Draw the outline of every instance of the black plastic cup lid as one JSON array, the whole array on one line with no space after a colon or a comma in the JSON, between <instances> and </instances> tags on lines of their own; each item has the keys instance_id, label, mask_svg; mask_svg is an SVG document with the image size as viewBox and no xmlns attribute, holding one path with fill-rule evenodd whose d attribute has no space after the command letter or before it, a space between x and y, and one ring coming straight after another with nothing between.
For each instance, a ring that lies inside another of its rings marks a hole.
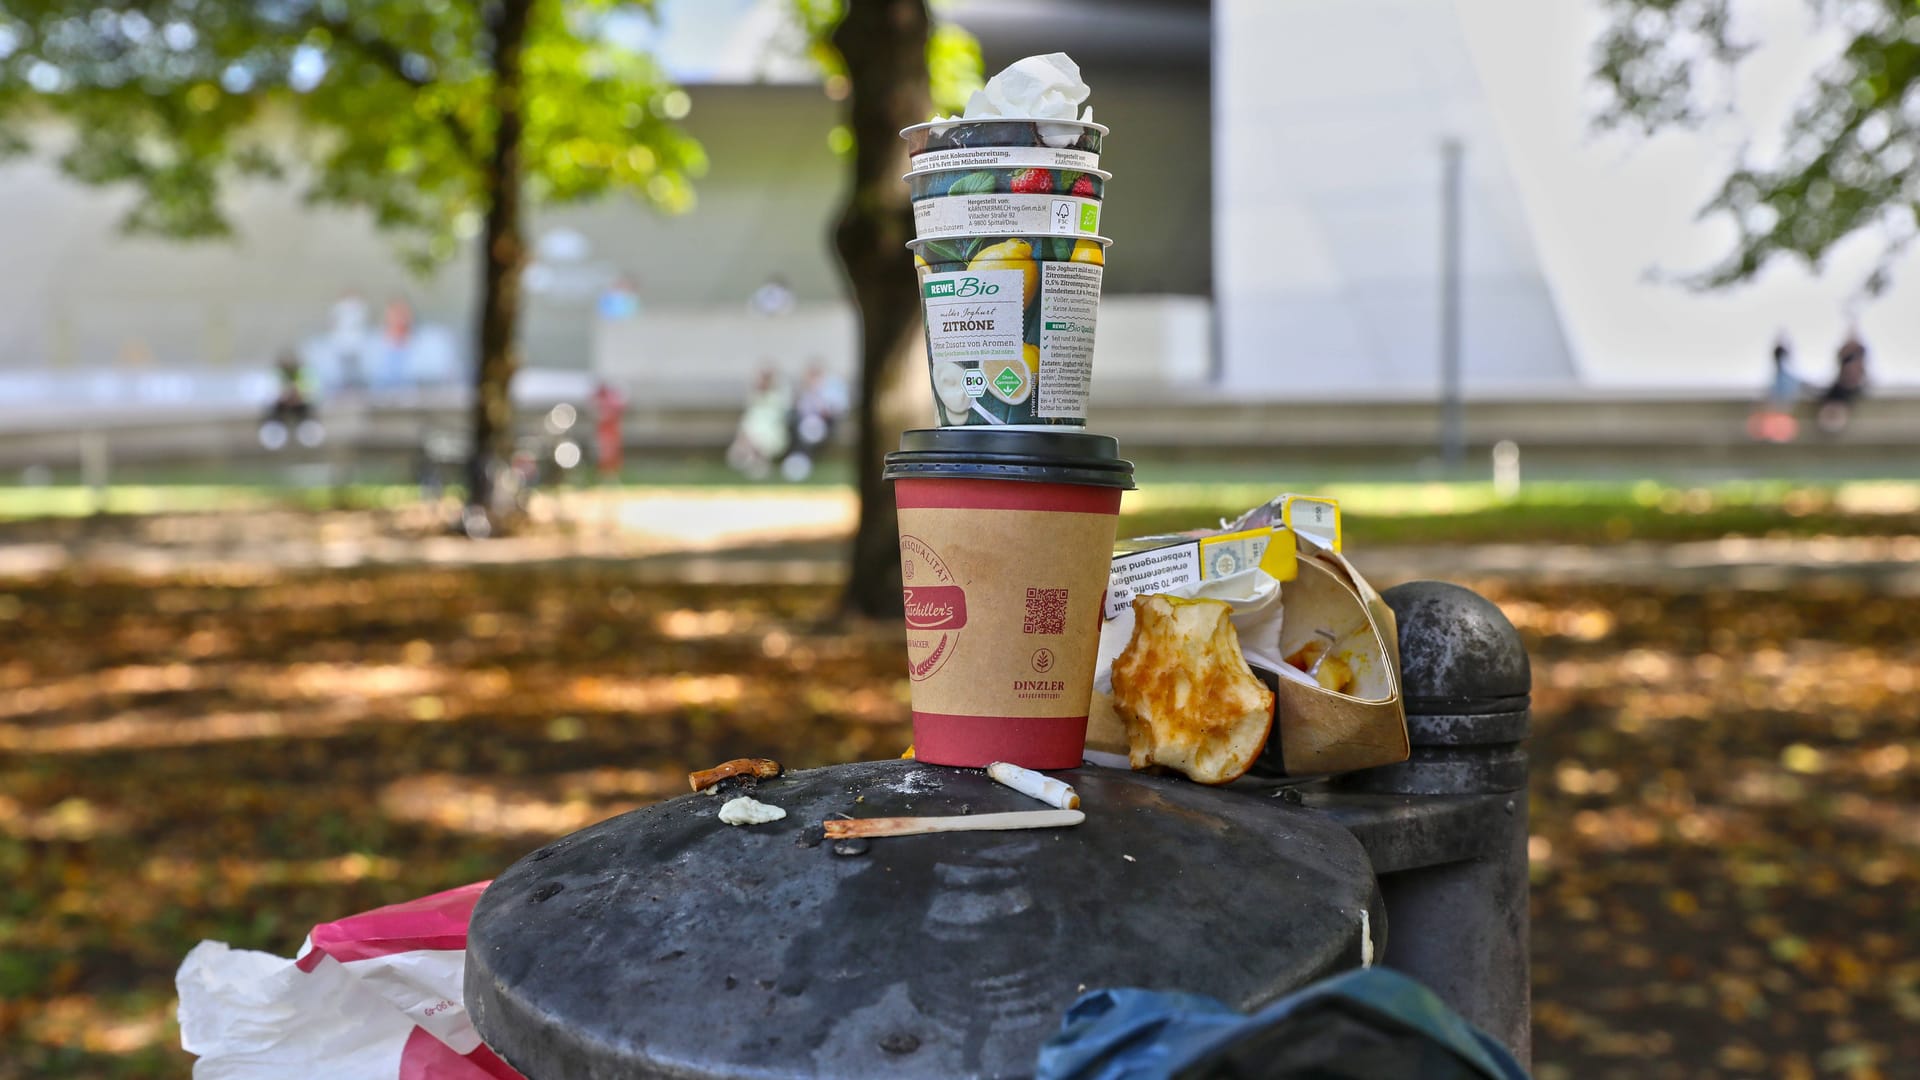
<instances>
[{"instance_id":1,"label":"black plastic cup lid","mask_svg":"<svg viewBox=\"0 0 1920 1080\"><path fill-rule=\"evenodd\" d=\"M1000 427L979 426L910 430L902 434L900 450L886 455L883 479L989 479L1072 484L1133 490L1133 463L1120 457L1116 438L1076 431L1008 430Z\"/></svg>"}]
</instances>

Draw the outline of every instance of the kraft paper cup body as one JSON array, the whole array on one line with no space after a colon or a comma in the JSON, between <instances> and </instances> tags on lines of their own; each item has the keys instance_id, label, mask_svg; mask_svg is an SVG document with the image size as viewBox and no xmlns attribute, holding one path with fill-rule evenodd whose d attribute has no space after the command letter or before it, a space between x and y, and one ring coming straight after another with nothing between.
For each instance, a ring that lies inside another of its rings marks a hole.
<instances>
[{"instance_id":1,"label":"kraft paper cup body","mask_svg":"<svg viewBox=\"0 0 1920 1080\"><path fill-rule=\"evenodd\" d=\"M936 423L942 426L1082 427L1086 424L1093 369L1093 357L1107 240L1099 237L991 235L911 242L923 311Z\"/></svg>"},{"instance_id":2,"label":"kraft paper cup body","mask_svg":"<svg viewBox=\"0 0 1920 1080\"><path fill-rule=\"evenodd\" d=\"M1101 603L1122 490L1131 486L1131 465L1116 458L1114 441L1102 436L1029 432L944 430L906 433L902 446L947 446L889 454L886 475L896 486L915 757L931 764L976 767L1002 760L1037 769L1071 768L1081 764L1099 633ZM1023 436L1032 450L1049 441L1081 440L1106 452L1102 468L1074 466L1070 459L1009 452ZM976 452L950 449L958 443L995 443L1002 449Z\"/></svg>"},{"instance_id":3,"label":"kraft paper cup body","mask_svg":"<svg viewBox=\"0 0 1920 1080\"><path fill-rule=\"evenodd\" d=\"M1057 168L1096 168L1108 128L1093 122L1023 118L943 119L910 126L901 131L916 170L954 166L1006 165Z\"/></svg>"}]
</instances>

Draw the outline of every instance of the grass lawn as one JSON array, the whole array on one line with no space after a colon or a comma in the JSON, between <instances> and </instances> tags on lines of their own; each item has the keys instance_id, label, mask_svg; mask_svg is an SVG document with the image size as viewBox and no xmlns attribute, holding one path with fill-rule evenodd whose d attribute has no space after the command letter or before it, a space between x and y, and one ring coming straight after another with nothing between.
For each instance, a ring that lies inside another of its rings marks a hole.
<instances>
[{"instance_id":1,"label":"grass lawn","mask_svg":"<svg viewBox=\"0 0 1920 1080\"><path fill-rule=\"evenodd\" d=\"M1745 481L1695 487L1671 486L1652 481L1558 481L1529 485L1517 499L1500 499L1486 483L1347 480L1293 488L1340 499L1350 540L1357 545L1508 542L1602 543L1629 540L1678 541L1741 536L1898 535L1920 533L1920 481L1868 480L1821 482ZM357 485L336 492L322 488L291 489L251 484L159 484L119 486L108 491L108 516L241 513L255 509L394 508L413 504L419 494L408 485ZM1155 484L1129 494L1123 508L1123 536L1208 526L1275 496L1275 487L1239 481L1182 480ZM0 487L0 524L87 516L96 510L92 493L76 486ZM840 489L833 486L658 484L594 490L582 498L634 498L687 494L752 503L771 493L803 498L811 492L826 498Z\"/></svg>"}]
</instances>

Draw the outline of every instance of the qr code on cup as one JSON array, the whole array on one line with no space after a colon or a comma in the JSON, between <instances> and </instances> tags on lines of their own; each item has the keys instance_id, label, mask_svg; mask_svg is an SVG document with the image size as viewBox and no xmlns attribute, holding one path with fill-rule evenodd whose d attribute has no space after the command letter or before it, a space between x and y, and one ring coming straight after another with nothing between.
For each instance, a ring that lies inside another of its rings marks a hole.
<instances>
[{"instance_id":1,"label":"qr code on cup","mask_svg":"<svg viewBox=\"0 0 1920 1080\"><path fill-rule=\"evenodd\" d=\"M1058 635L1065 632L1067 603L1069 590L1065 588L1028 588L1026 592L1026 603L1023 634Z\"/></svg>"}]
</instances>

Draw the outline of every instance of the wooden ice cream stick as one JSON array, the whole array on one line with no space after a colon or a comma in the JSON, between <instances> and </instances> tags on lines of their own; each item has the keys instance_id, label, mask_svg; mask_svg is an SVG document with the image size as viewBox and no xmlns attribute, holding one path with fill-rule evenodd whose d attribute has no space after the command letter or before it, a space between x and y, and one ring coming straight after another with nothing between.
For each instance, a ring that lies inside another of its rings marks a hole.
<instances>
[{"instance_id":1,"label":"wooden ice cream stick","mask_svg":"<svg viewBox=\"0 0 1920 1080\"><path fill-rule=\"evenodd\" d=\"M825 838L832 839L884 837L946 832L992 831L1062 827L1077 825L1085 820L1085 814L1077 810L1045 810L941 817L889 817L827 820L823 823Z\"/></svg>"}]
</instances>

